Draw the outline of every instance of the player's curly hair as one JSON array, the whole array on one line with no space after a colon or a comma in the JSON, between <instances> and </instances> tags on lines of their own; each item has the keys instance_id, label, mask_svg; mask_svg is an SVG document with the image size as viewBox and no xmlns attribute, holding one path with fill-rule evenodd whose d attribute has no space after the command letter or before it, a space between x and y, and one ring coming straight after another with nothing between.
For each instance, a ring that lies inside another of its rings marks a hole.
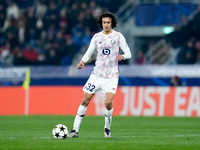
<instances>
[{"instance_id":1,"label":"player's curly hair","mask_svg":"<svg viewBox=\"0 0 200 150\"><path fill-rule=\"evenodd\" d=\"M102 23L102 18L108 17L112 19L112 28L116 27L117 23L116 19L113 13L109 12L110 11L106 11L104 12L103 12L99 15L98 24L101 28L103 28Z\"/></svg>"}]
</instances>

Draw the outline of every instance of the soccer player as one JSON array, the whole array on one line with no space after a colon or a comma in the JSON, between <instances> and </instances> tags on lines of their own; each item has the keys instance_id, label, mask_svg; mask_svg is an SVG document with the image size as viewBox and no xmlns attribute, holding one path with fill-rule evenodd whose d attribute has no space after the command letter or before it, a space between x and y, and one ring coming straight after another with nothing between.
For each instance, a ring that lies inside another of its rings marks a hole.
<instances>
[{"instance_id":1,"label":"soccer player","mask_svg":"<svg viewBox=\"0 0 200 150\"><path fill-rule=\"evenodd\" d=\"M118 83L119 74L118 69L118 61L129 59L131 58L131 53L129 48L123 35L113 29L117 24L115 16L110 12L103 12L99 17L98 22L99 26L104 30L94 35L86 52L79 63L78 62L77 68L80 69L84 68L84 63L87 62L95 50L97 50L97 55L94 69L84 87L83 86L84 95L81 103L78 109L77 114L74 121L73 130L68 134L68 138L74 138L78 137L78 133L81 122L86 112L88 104L89 104L94 94L96 94L101 91L105 94L105 116L104 137L111 137L110 127L111 127L113 108L113 100L117 89ZM120 55L119 53L120 47L124 54Z\"/></svg>"}]
</instances>

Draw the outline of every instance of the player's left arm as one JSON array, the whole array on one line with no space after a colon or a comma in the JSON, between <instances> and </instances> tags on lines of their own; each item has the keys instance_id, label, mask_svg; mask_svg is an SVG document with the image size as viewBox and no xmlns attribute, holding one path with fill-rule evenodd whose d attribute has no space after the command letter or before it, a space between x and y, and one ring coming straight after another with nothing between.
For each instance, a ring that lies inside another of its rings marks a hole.
<instances>
[{"instance_id":1,"label":"player's left arm","mask_svg":"<svg viewBox=\"0 0 200 150\"><path fill-rule=\"evenodd\" d=\"M120 47L122 50L124 54L120 55L117 55L116 59L119 61L129 59L132 57L129 46L127 45L126 40L122 34L120 34Z\"/></svg>"}]
</instances>

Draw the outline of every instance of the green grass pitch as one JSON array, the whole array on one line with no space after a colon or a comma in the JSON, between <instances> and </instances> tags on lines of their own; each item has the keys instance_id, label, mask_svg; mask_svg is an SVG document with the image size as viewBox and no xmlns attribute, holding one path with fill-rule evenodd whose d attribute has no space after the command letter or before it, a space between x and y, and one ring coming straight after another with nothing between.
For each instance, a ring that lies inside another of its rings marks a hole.
<instances>
[{"instance_id":1,"label":"green grass pitch","mask_svg":"<svg viewBox=\"0 0 200 150\"><path fill-rule=\"evenodd\" d=\"M73 127L74 116L0 116L0 150L71 150L144 150L200 150L200 118L196 117L137 117L113 116L113 120L111 130L112 138L104 138L103 130L104 124L104 116L86 116L83 119L79 133L79 138L71 139L67 138L62 140L54 139L52 135L53 126L59 123L65 124L69 130Z\"/></svg>"}]
</instances>

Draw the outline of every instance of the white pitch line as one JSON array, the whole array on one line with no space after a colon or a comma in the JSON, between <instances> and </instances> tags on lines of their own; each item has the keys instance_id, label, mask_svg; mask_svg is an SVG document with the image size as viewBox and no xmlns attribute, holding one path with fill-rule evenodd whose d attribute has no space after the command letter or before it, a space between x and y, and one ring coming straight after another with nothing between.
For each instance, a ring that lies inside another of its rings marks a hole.
<instances>
[{"instance_id":1,"label":"white pitch line","mask_svg":"<svg viewBox=\"0 0 200 150\"><path fill-rule=\"evenodd\" d=\"M187 136L192 137L194 137L192 136L197 137L199 136L200 138L200 135L179 135L165 136L158 136L154 135L156 136L120 136L125 138L132 137L136 137L134 138L139 137L189 137ZM118 136L111 136L114 137L120 137Z\"/></svg>"},{"instance_id":2,"label":"white pitch line","mask_svg":"<svg viewBox=\"0 0 200 150\"><path fill-rule=\"evenodd\" d=\"M171 135L163 136L155 136L157 135L153 136L143 135L139 135L137 136L111 136L114 138L121 138L119 137L124 138L131 138L129 137L136 138L141 137L141 138L145 137L149 138L147 137L165 137L163 138L177 137L177 138L180 137L200 137L200 135L173 135L169 136ZM5 138L0 138L1 140L6 139L12 139L10 140L15 139L21 139L25 137L3 137ZM54 137L32 137L32 139L51 139ZM98 138L100 137L93 136L81 136L81 138ZM103 136L101 137L100 138L104 137ZM29 139L31 138L30 136Z\"/></svg>"},{"instance_id":3,"label":"white pitch line","mask_svg":"<svg viewBox=\"0 0 200 150\"><path fill-rule=\"evenodd\" d=\"M54 137L34 137L34 139L38 139L36 138L43 139L47 139L52 138Z\"/></svg>"},{"instance_id":4,"label":"white pitch line","mask_svg":"<svg viewBox=\"0 0 200 150\"><path fill-rule=\"evenodd\" d=\"M141 135L142 136L139 135L137 136L111 136L114 138L120 138L118 137L125 138L130 138L130 137L134 138L143 137L141 138L145 137L149 138L150 137L163 137L166 138L175 137L179 138L177 137L200 137L200 135L178 135L164 136L155 136L157 135L153 136L147 136L143 135L145 136ZM81 136L81 138L97 138L95 136L91 136L85 137L87 136Z\"/></svg>"},{"instance_id":5,"label":"white pitch line","mask_svg":"<svg viewBox=\"0 0 200 150\"><path fill-rule=\"evenodd\" d=\"M2 137L4 138L0 138L1 139L18 139L27 138L25 137ZM32 137L32 139L49 139L54 137ZM31 139L31 137L28 138Z\"/></svg>"}]
</instances>

